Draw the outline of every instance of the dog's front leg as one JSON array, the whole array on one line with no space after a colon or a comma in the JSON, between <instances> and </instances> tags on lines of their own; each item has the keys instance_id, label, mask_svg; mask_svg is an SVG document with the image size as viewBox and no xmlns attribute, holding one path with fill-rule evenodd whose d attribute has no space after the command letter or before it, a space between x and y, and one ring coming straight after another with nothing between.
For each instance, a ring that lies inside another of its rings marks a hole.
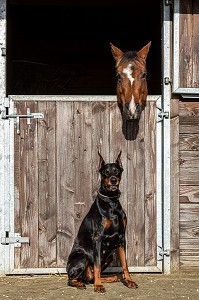
<instances>
[{"instance_id":1,"label":"dog's front leg","mask_svg":"<svg viewBox=\"0 0 199 300\"><path fill-rule=\"evenodd\" d=\"M122 267L125 284L127 285L127 287L132 288L136 288L139 286L133 281L132 280L129 273L127 264L126 257L125 249L123 245L121 245L118 249L120 259Z\"/></svg>"},{"instance_id":2,"label":"dog's front leg","mask_svg":"<svg viewBox=\"0 0 199 300\"><path fill-rule=\"evenodd\" d=\"M94 244L94 291L101 293L105 293L106 292L105 288L102 283L101 280L101 240L100 238L96 238Z\"/></svg>"}]
</instances>

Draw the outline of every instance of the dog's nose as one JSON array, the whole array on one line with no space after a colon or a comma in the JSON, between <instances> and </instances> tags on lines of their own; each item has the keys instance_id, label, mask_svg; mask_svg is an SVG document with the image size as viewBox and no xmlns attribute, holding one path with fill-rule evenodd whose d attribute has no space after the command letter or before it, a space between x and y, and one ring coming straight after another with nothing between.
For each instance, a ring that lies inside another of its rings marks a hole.
<instances>
[{"instance_id":1,"label":"dog's nose","mask_svg":"<svg viewBox=\"0 0 199 300\"><path fill-rule=\"evenodd\" d=\"M117 178L114 176L113 175L110 179L111 184L116 184L117 182Z\"/></svg>"}]
</instances>

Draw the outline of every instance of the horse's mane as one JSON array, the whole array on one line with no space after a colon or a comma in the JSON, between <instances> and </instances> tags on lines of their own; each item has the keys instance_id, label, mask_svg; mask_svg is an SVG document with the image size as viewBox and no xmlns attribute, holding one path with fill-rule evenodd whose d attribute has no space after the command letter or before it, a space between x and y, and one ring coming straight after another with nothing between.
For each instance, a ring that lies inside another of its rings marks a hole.
<instances>
[{"instance_id":1,"label":"horse's mane","mask_svg":"<svg viewBox=\"0 0 199 300\"><path fill-rule=\"evenodd\" d=\"M133 60L137 60L140 61L140 57L137 55L137 51L127 51L129 52L125 52L122 57L119 63L120 64L122 64Z\"/></svg>"},{"instance_id":2,"label":"horse's mane","mask_svg":"<svg viewBox=\"0 0 199 300\"><path fill-rule=\"evenodd\" d=\"M125 52L124 55L123 55L121 60L120 63L124 63L131 60L136 58L137 56L136 51L127 51L129 52Z\"/></svg>"}]
</instances>

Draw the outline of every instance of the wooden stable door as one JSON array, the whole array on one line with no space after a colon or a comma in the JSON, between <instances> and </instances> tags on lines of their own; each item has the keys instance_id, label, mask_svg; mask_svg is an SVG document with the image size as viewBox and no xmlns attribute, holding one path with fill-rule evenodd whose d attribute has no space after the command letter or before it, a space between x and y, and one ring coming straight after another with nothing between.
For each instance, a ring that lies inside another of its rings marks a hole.
<instances>
[{"instance_id":1,"label":"wooden stable door","mask_svg":"<svg viewBox=\"0 0 199 300\"><path fill-rule=\"evenodd\" d=\"M11 226L16 240L12 244L7 240L7 246L10 251L10 265L8 273L13 274L49 273L66 272L66 262L75 236L81 222L91 205L98 189L99 183L98 162L99 164L98 148L106 162L114 162L121 149L124 170L121 183L121 202L128 218L127 229L127 255L130 271L162 272L161 250L162 246L161 191L161 152L161 122L158 122L158 112L157 107L161 97L149 95L146 108L138 125L134 122L122 123L122 119L114 97L104 98L99 96L88 99L73 96L56 98L48 96L42 100L39 96L19 97L12 97L10 106L15 114L21 117L13 119L10 126L14 133L14 199L10 201L13 206L14 220L10 217ZM25 115L32 113L43 114L43 118L31 117L26 118ZM119 267L117 258L111 268ZM7 236L11 241L11 236L7 232Z\"/></svg>"}]
</instances>

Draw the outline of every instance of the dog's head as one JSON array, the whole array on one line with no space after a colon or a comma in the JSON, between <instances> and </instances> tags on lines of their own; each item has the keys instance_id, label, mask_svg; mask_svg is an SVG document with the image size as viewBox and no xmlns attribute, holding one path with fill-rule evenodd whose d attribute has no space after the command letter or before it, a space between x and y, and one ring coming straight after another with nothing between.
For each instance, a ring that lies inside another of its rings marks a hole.
<instances>
[{"instance_id":1,"label":"dog's head","mask_svg":"<svg viewBox=\"0 0 199 300\"><path fill-rule=\"evenodd\" d=\"M101 184L103 188L104 189L108 192L116 192L119 190L119 186L121 179L121 177L123 170L121 159L121 150L115 162L113 163L105 163L105 162L98 150L99 157L100 155L99 168L99 172L101 175Z\"/></svg>"}]
</instances>

